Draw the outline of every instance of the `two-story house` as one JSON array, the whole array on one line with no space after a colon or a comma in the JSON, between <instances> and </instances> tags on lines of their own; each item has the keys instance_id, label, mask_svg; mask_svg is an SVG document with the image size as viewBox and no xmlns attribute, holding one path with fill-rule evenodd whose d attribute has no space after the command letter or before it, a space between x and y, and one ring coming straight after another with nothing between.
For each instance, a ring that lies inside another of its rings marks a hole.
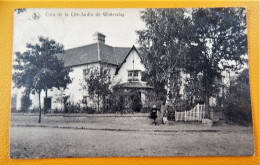
<instances>
[{"instance_id":1,"label":"two-story house","mask_svg":"<svg viewBox=\"0 0 260 165\"><path fill-rule=\"evenodd\" d=\"M116 47L110 46L105 43L105 35L97 32L93 35L94 43L87 45L66 50L64 54L59 54L57 55L60 60L64 61L65 67L70 67L74 70L70 74L72 81L65 90L52 89L48 90L48 99L51 109L60 109L63 107L62 98L66 96L70 102L82 104L82 101L87 102L88 106L97 107L97 102L89 97L87 88L86 80L89 75L89 70L94 69L98 69L104 66L108 68L110 72L110 78L112 82L112 86L116 84L126 91L132 89L139 91L143 102L145 101L145 97L144 92L147 89L151 89L151 87L147 86L145 82L141 81L141 72L145 70L145 69L138 51L135 46L129 47ZM30 95L33 103L32 108L38 108L38 96L34 95ZM42 101L45 96L44 92L42 92ZM20 102L20 98L12 99ZM19 109L20 103L17 104L17 109ZM15 96L15 93L12 95Z\"/></svg>"}]
</instances>

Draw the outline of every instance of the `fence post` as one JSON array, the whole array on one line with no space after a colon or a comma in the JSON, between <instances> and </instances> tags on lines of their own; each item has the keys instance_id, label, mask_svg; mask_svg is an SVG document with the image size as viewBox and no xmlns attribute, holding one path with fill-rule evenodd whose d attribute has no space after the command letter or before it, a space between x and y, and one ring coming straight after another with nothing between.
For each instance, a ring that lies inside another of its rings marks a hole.
<instances>
[{"instance_id":1,"label":"fence post","mask_svg":"<svg viewBox=\"0 0 260 165\"><path fill-rule=\"evenodd\" d=\"M205 104L203 104L202 107L202 113L203 111L202 119L204 119L205 115Z\"/></svg>"},{"instance_id":2,"label":"fence post","mask_svg":"<svg viewBox=\"0 0 260 165\"><path fill-rule=\"evenodd\" d=\"M186 111L184 111L184 120L186 123Z\"/></svg>"},{"instance_id":3,"label":"fence post","mask_svg":"<svg viewBox=\"0 0 260 165\"><path fill-rule=\"evenodd\" d=\"M198 116L197 117L199 123L200 120L200 108L197 108L197 114Z\"/></svg>"},{"instance_id":4,"label":"fence post","mask_svg":"<svg viewBox=\"0 0 260 165\"><path fill-rule=\"evenodd\" d=\"M192 120L196 121L196 109L193 109L193 115Z\"/></svg>"}]
</instances>

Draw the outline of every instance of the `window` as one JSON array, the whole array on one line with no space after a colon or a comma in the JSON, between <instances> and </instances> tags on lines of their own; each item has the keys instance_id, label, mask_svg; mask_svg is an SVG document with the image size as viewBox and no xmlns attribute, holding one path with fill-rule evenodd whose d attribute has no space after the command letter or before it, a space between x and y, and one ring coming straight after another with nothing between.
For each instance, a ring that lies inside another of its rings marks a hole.
<instances>
[{"instance_id":1,"label":"window","mask_svg":"<svg viewBox=\"0 0 260 165\"><path fill-rule=\"evenodd\" d=\"M129 82L134 81L139 81L139 72L141 71L137 70L130 70L132 71L128 71L128 81L131 81Z\"/></svg>"},{"instance_id":2,"label":"window","mask_svg":"<svg viewBox=\"0 0 260 165\"><path fill-rule=\"evenodd\" d=\"M88 96L83 96L83 98L82 103L87 105Z\"/></svg>"},{"instance_id":3,"label":"window","mask_svg":"<svg viewBox=\"0 0 260 165\"><path fill-rule=\"evenodd\" d=\"M134 71L134 77L138 77L138 71Z\"/></svg>"},{"instance_id":4,"label":"window","mask_svg":"<svg viewBox=\"0 0 260 165\"><path fill-rule=\"evenodd\" d=\"M132 71L128 71L128 76L129 78L132 77Z\"/></svg>"}]
</instances>

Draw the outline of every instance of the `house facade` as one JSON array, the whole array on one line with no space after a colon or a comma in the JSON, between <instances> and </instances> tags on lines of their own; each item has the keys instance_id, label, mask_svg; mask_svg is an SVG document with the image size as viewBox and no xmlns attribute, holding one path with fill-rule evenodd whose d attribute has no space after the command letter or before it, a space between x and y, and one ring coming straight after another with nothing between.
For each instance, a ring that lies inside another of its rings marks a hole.
<instances>
[{"instance_id":1,"label":"house facade","mask_svg":"<svg viewBox=\"0 0 260 165\"><path fill-rule=\"evenodd\" d=\"M145 96L144 94L145 90L151 89L153 87L147 86L145 82L141 81L141 74L145 69L142 63L141 58L135 46L129 47L114 47L110 46L105 43L105 35L97 32L93 35L94 43L92 44L65 50L65 53L61 54L57 54L58 59L64 61L65 67L71 67L73 71L68 75L71 77L72 83L68 85L65 90L53 88L48 90L48 100L49 104L48 108L53 109L62 109L64 106L64 97L67 97L68 101L82 106L86 106L95 108L98 106L97 101L89 96L87 87L88 87L86 80L89 75L91 70L98 70L102 67L108 68L109 73L109 77L111 81L111 88L115 85L119 86L126 91L131 90L139 90L143 103L145 100ZM13 108L19 110L21 105L20 101L22 96L23 89L12 89L12 102ZM37 94L31 94L30 98L33 104L32 103L31 109L35 109L39 107L39 102ZM44 105L45 94L43 91L41 96L42 104L42 108ZM13 103L14 101L17 103Z\"/></svg>"}]
</instances>

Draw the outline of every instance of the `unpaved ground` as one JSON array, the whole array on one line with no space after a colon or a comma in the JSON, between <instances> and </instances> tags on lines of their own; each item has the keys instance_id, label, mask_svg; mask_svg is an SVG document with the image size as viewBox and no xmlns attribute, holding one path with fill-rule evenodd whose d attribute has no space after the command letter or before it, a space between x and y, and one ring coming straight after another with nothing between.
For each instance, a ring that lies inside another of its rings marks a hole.
<instances>
[{"instance_id":1,"label":"unpaved ground","mask_svg":"<svg viewBox=\"0 0 260 165\"><path fill-rule=\"evenodd\" d=\"M73 127L91 129L120 129L125 130L123 129L134 130L152 130L150 129L162 130L179 131L186 130L195 131L202 130L206 130L235 131L246 130L251 127L244 127L233 125L225 125L210 127L205 126L200 123L196 122L191 122L187 123L181 122L170 122L164 126L163 124L156 126L152 125L153 120L148 117L149 114L126 114L122 115L118 114L98 114L94 115L84 114L69 114L65 116L59 115L50 115L42 116L42 122L38 125L38 114L27 115L19 114L11 115L11 125L16 126L42 126L42 125L46 126Z\"/></svg>"},{"instance_id":2,"label":"unpaved ground","mask_svg":"<svg viewBox=\"0 0 260 165\"><path fill-rule=\"evenodd\" d=\"M56 128L24 127L18 127L12 126L10 129L10 154L11 158L33 158L56 157L96 157L127 156L203 156L232 155L253 155L253 139L252 130L249 126L247 130L239 131L235 131L199 132L159 132L125 131L111 131L89 130L66 129Z\"/></svg>"}]
</instances>

